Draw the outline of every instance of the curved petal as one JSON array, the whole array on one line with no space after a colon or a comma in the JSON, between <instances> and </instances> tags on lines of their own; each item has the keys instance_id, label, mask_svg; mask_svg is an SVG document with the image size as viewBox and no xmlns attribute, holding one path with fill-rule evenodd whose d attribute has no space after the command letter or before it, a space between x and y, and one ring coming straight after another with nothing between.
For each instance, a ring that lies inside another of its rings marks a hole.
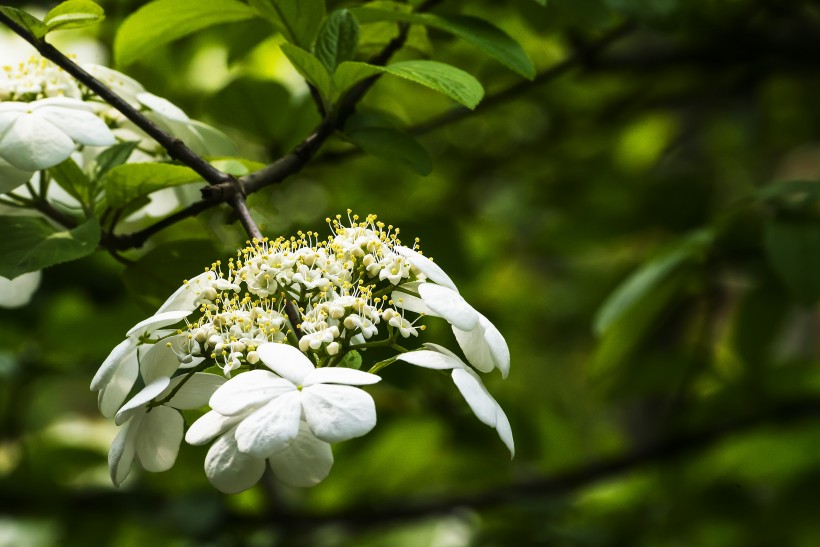
<instances>
[{"instance_id":1,"label":"curved petal","mask_svg":"<svg viewBox=\"0 0 820 547\"><path fill-rule=\"evenodd\" d=\"M182 415L176 410L163 406L158 406L149 411L142 420L136 440L136 451L140 463L145 470L152 472L159 472L169 470L175 463L183 436L184 422Z\"/></svg>"},{"instance_id":2,"label":"curved petal","mask_svg":"<svg viewBox=\"0 0 820 547\"><path fill-rule=\"evenodd\" d=\"M159 396L167 388L170 383L170 378L166 377L159 377L151 383L147 385L126 403L117 413L115 417L115 423L119 425L123 423L144 405Z\"/></svg>"},{"instance_id":3,"label":"curved petal","mask_svg":"<svg viewBox=\"0 0 820 547\"><path fill-rule=\"evenodd\" d=\"M452 378L457 387L475 415L482 422L491 427L495 427L497 418L497 403L486 389L476 374L464 368L461 368L452 370Z\"/></svg>"},{"instance_id":4,"label":"curved petal","mask_svg":"<svg viewBox=\"0 0 820 547\"><path fill-rule=\"evenodd\" d=\"M269 456L269 463L274 473L280 481L287 485L295 487L310 487L316 485L327 477L333 465L334 461L330 444L322 441L315 437L305 422L300 422L299 433L288 447Z\"/></svg>"},{"instance_id":5,"label":"curved petal","mask_svg":"<svg viewBox=\"0 0 820 547\"><path fill-rule=\"evenodd\" d=\"M338 385L319 384L302 389L302 406L304 410L305 420L314 434L320 439L329 443L338 442L361 436L369 432L376 424L375 404L371 396L361 389L350 386Z\"/></svg>"},{"instance_id":6,"label":"curved petal","mask_svg":"<svg viewBox=\"0 0 820 547\"><path fill-rule=\"evenodd\" d=\"M418 288L419 294L426 305L437 314L459 328L468 331L474 328L479 323L479 313L471 306L457 293L446 287L430 283L421 283Z\"/></svg>"},{"instance_id":7,"label":"curved petal","mask_svg":"<svg viewBox=\"0 0 820 547\"><path fill-rule=\"evenodd\" d=\"M71 138L48 121L33 113L21 113L0 138L0 156L13 166L21 170L34 171L51 167L60 163L70 156L75 148L75 143Z\"/></svg>"},{"instance_id":8,"label":"curved petal","mask_svg":"<svg viewBox=\"0 0 820 547\"><path fill-rule=\"evenodd\" d=\"M134 106L136 106L136 95L146 91L140 83L126 75L104 66L92 64L84 64L83 68L105 84L109 88Z\"/></svg>"},{"instance_id":9,"label":"curved petal","mask_svg":"<svg viewBox=\"0 0 820 547\"><path fill-rule=\"evenodd\" d=\"M178 322L189 315L191 311L170 311L156 314L138 323L127 332L125 336L132 337L138 337L152 332L158 329Z\"/></svg>"},{"instance_id":10,"label":"curved petal","mask_svg":"<svg viewBox=\"0 0 820 547\"><path fill-rule=\"evenodd\" d=\"M215 411L209 411L193 423L185 434L185 439L187 443L196 446L206 444L216 437L223 434L229 429L242 420L244 416L224 416Z\"/></svg>"},{"instance_id":11,"label":"curved petal","mask_svg":"<svg viewBox=\"0 0 820 547\"><path fill-rule=\"evenodd\" d=\"M209 403L212 409L224 415L234 415L239 414L251 408L259 406L286 393L296 391L296 387L290 382L277 376L271 372L264 370L253 370L239 374L226 382L211 397Z\"/></svg>"},{"instance_id":12,"label":"curved petal","mask_svg":"<svg viewBox=\"0 0 820 547\"><path fill-rule=\"evenodd\" d=\"M150 384L160 377L170 377L179 367L179 361L176 355L171 348L167 347L167 341L163 340L151 345L140 357L140 374L146 384Z\"/></svg>"},{"instance_id":13,"label":"curved petal","mask_svg":"<svg viewBox=\"0 0 820 547\"><path fill-rule=\"evenodd\" d=\"M307 375L302 384L305 387L316 384L331 384L362 385L374 384L382 380L379 376L355 369L347 368L333 367L316 369Z\"/></svg>"},{"instance_id":14,"label":"curved petal","mask_svg":"<svg viewBox=\"0 0 820 547\"><path fill-rule=\"evenodd\" d=\"M135 351L134 354L121 362L118 366L108 382L100 392L98 399L99 408L102 415L107 418L113 418L135 384L138 374L138 364Z\"/></svg>"},{"instance_id":15,"label":"curved petal","mask_svg":"<svg viewBox=\"0 0 820 547\"><path fill-rule=\"evenodd\" d=\"M401 246L396 246L392 249L397 253L407 258L411 265L419 270L430 280L438 284L449 288L456 292L459 292L451 278L445 273L443 269L427 257L410 248Z\"/></svg>"},{"instance_id":16,"label":"curved petal","mask_svg":"<svg viewBox=\"0 0 820 547\"><path fill-rule=\"evenodd\" d=\"M289 445L298 433L301 413L300 392L293 392L278 397L251 414L238 425L235 435L238 449L242 452L258 458L264 458L276 451L280 450Z\"/></svg>"},{"instance_id":17,"label":"curved petal","mask_svg":"<svg viewBox=\"0 0 820 547\"><path fill-rule=\"evenodd\" d=\"M511 453L511 460L515 454L515 447L511 427L507 417L500 405L497 405L496 428L499 436Z\"/></svg>"},{"instance_id":18,"label":"curved petal","mask_svg":"<svg viewBox=\"0 0 820 547\"><path fill-rule=\"evenodd\" d=\"M235 156L237 153L237 146L227 135L217 129L196 120L190 120L186 125L187 132L189 135L189 146L197 153L201 155L216 156ZM172 129L176 129L183 124L176 123ZM184 140L186 135L177 135Z\"/></svg>"},{"instance_id":19,"label":"curved petal","mask_svg":"<svg viewBox=\"0 0 820 547\"><path fill-rule=\"evenodd\" d=\"M46 106L36 109L35 115L40 116L71 138L76 143L92 146L109 146L115 144L116 140L112 132L102 120L94 114L84 109L59 106Z\"/></svg>"},{"instance_id":20,"label":"curved petal","mask_svg":"<svg viewBox=\"0 0 820 547\"><path fill-rule=\"evenodd\" d=\"M447 355L436 351L426 350L418 350L404 353L397 356L396 359L402 361L418 366L429 369L444 370L459 368L463 368L464 364L458 359L453 356Z\"/></svg>"},{"instance_id":21,"label":"curved petal","mask_svg":"<svg viewBox=\"0 0 820 547\"><path fill-rule=\"evenodd\" d=\"M135 444L136 435L142 416L137 416L122 426L118 432L110 448L108 457L109 471L112 482L117 488L122 483L129 473L132 465L135 453Z\"/></svg>"},{"instance_id":22,"label":"curved petal","mask_svg":"<svg viewBox=\"0 0 820 547\"><path fill-rule=\"evenodd\" d=\"M396 307L412 312L432 316L440 316L427 306L422 299L404 292L396 290L391 292L391 299Z\"/></svg>"},{"instance_id":23,"label":"curved petal","mask_svg":"<svg viewBox=\"0 0 820 547\"><path fill-rule=\"evenodd\" d=\"M453 326L452 329L458 343L467 359L472 366L483 373L490 373L495 367L495 363L485 340L483 330L479 324L470 331L465 331Z\"/></svg>"},{"instance_id":24,"label":"curved petal","mask_svg":"<svg viewBox=\"0 0 820 547\"><path fill-rule=\"evenodd\" d=\"M135 340L130 339L126 339L116 346L104 361L91 381L90 388L93 392L102 389L109 382L116 371L118 366L127 358L132 358L136 359L136 353L137 349Z\"/></svg>"},{"instance_id":25,"label":"curved petal","mask_svg":"<svg viewBox=\"0 0 820 547\"><path fill-rule=\"evenodd\" d=\"M193 374L179 389L168 402L167 405L181 410L190 410L199 408L208 404L210 398L219 387L226 383L224 376L214 374L197 372ZM184 381L188 374L173 379L169 387L169 392Z\"/></svg>"},{"instance_id":26,"label":"curved petal","mask_svg":"<svg viewBox=\"0 0 820 547\"><path fill-rule=\"evenodd\" d=\"M184 111L166 99L148 92L144 92L136 94L136 99L143 105L147 107L164 118L168 120L180 122L189 122L190 118L186 115Z\"/></svg>"},{"instance_id":27,"label":"curved petal","mask_svg":"<svg viewBox=\"0 0 820 547\"><path fill-rule=\"evenodd\" d=\"M284 378L291 381L294 385L302 385L305 379L310 373L314 371L314 366L308 357L297 348L285 344L271 343L267 343L259 346L257 353L264 364L269 368Z\"/></svg>"},{"instance_id":28,"label":"curved petal","mask_svg":"<svg viewBox=\"0 0 820 547\"><path fill-rule=\"evenodd\" d=\"M157 314L170 311L194 311L197 307L195 302L204 289L208 288L210 285L209 281L216 280L216 275L211 271L206 271L189 280L173 293L160 307L157 311Z\"/></svg>"},{"instance_id":29,"label":"curved petal","mask_svg":"<svg viewBox=\"0 0 820 547\"><path fill-rule=\"evenodd\" d=\"M213 486L222 492L228 494L233 494L249 489L261 479L265 468L265 460L253 457L238 451L235 439L232 430L219 438L210 448L206 456L204 466L206 475Z\"/></svg>"},{"instance_id":30,"label":"curved petal","mask_svg":"<svg viewBox=\"0 0 820 547\"><path fill-rule=\"evenodd\" d=\"M483 328L484 338L493 360L495 367L499 369L504 379L509 375L510 360L510 353L508 345L498 329L483 315L480 318L480 324Z\"/></svg>"},{"instance_id":31,"label":"curved petal","mask_svg":"<svg viewBox=\"0 0 820 547\"><path fill-rule=\"evenodd\" d=\"M41 278L41 272L39 271L29 272L18 276L13 279L8 279L4 277L0 277L0 308L17 308L28 304L32 296L39 286ZM3 174L0 170L0 178Z\"/></svg>"}]
</instances>

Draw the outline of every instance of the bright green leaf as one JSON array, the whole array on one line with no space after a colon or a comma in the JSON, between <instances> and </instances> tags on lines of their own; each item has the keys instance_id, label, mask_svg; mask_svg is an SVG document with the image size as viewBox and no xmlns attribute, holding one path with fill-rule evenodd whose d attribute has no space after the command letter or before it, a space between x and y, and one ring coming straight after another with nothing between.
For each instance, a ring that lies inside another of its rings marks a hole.
<instances>
[{"instance_id":1,"label":"bright green leaf","mask_svg":"<svg viewBox=\"0 0 820 547\"><path fill-rule=\"evenodd\" d=\"M115 58L118 64L127 65L141 58L154 47L165 44L190 34L214 25L245 20L256 16L255 10L237 0L156 0L139 9L127 18L120 27L115 40L114 47Z\"/></svg>"},{"instance_id":2,"label":"bright green leaf","mask_svg":"<svg viewBox=\"0 0 820 547\"><path fill-rule=\"evenodd\" d=\"M272 22L288 41L306 50L311 50L325 15L325 0L250 0L250 4L262 15Z\"/></svg>"},{"instance_id":3,"label":"bright green leaf","mask_svg":"<svg viewBox=\"0 0 820 547\"><path fill-rule=\"evenodd\" d=\"M139 142L135 141L130 141L117 144L108 148L99 154L95 161L94 176L94 180L99 181L113 168L123 164L127 161L134 149L138 146Z\"/></svg>"},{"instance_id":4,"label":"bright green leaf","mask_svg":"<svg viewBox=\"0 0 820 547\"><path fill-rule=\"evenodd\" d=\"M664 253L648 262L627 278L609 297L597 312L594 324L594 329L597 334L603 335L633 307L644 300L653 298L656 287L681 266L688 261L702 257L714 239L714 234L706 229L692 234Z\"/></svg>"},{"instance_id":5,"label":"bright green leaf","mask_svg":"<svg viewBox=\"0 0 820 547\"><path fill-rule=\"evenodd\" d=\"M366 127L347 132L347 138L368 154L394 162L422 176L428 175L432 170L432 159L428 151L411 136L394 128L386 127Z\"/></svg>"},{"instance_id":6,"label":"bright green leaf","mask_svg":"<svg viewBox=\"0 0 820 547\"><path fill-rule=\"evenodd\" d=\"M765 228L764 241L765 250L772 267L792 294L801 302L807 305L815 304L820 298L820 223L813 219L777 219L770 222Z\"/></svg>"},{"instance_id":7,"label":"bright green leaf","mask_svg":"<svg viewBox=\"0 0 820 547\"><path fill-rule=\"evenodd\" d=\"M362 365L362 357L360 353L356 350L352 350L346 353L339 366L347 368L360 369Z\"/></svg>"},{"instance_id":8,"label":"bright green leaf","mask_svg":"<svg viewBox=\"0 0 820 547\"><path fill-rule=\"evenodd\" d=\"M383 67L356 62L347 62L340 65L334 78L334 85L337 93L340 93L364 79L380 73L386 73L418 83L446 95L454 100L471 109L475 108L483 96L484 90L480 83L473 77L467 73L453 66L438 62L423 60L413 60L400 62Z\"/></svg>"},{"instance_id":9,"label":"bright green leaf","mask_svg":"<svg viewBox=\"0 0 820 547\"><path fill-rule=\"evenodd\" d=\"M89 200L89 190L91 186L91 182L87 176L72 158L70 157L54 167L49 168L49 173L61 188L81 203L87 203Z\"/></svg>"},{"instance_id":10,"label":"bright green leaf","mask_svg":"<svg viewBox=\"0 0 820 547\"><path fill-rule=\"evenodd\" d=\"M422 60L413 60L395 63L383 68L385 72L423 85L446 95L457 102L471 109L475 108L484 95L483 87L473 76L453 66L439 62Z\"/></svg>"},{"instance_id":11,"label":"bright green leaf","mask_svg":"<svg viewBox=\"0 0 820 547\"><path fill-rule=\"evenodd\" d=\"M41 21L37 18L22 10L10 7L0 6L0 12L7 17L20 26L36 38L42 38L48 31L48 27Z\"/></svg>"},{"instance_id":12,"label":"bright green leaf","mask_svg":"<svg viewBox=\"0 0 820 547\"><path fill-rule=\"evenodd\" d=\"M221 171L228 174L236 177L240 177L252 172L262 169L266 164L243 158L233 157L226 157L222 158L209 158L209 163Z\"/></svg>"},{"instance_id":13,"label":"bright green leaf","mask_svg":"<svg viewBox=\"0 0 820 547\"><path fill-rule=\"evenodd\" d=\"M133 163L121 165L110 170L102 180L109 206L116 208L122 207L132 200L164 188L202 181L201 177L190 168L176 165L157 163Z\"/></svg>"},{"instance_id":14,"label":"bright green leaf","mask_svg":"<svg viewBox=\"0 0 820 547\"><path fill-rule=\"evenodd\" d=\"M90 0L67 0L49 11L44 20L49 32L55 30L77 28L84 27L102 21L105 17L104 10L97 4Z\"/></svg>"},{"instance_id":15,"label":"bright green leaf","mask_svg":"<svg viewBox=\"0 0 820 547\"><path fill-rule=\"evenodd\" d=\"M389 20L429 26L452 34L475 46L513 71L529 79L533 79L535 75L535 67L518 42L505 32L486 20L470 16L454 15L442 16L431 14L422 14L399 11L369 8L360 8L352 10L361 23Z\"/></svg>"},{"instance_id":16,"label":"bright green leaf","mask_svg":"<svg viewBox=\"0 0 820 547\"><path fill-rule=\"evenodd\" d=\"M332 74L339 64L353 59L358 45L359 35L358 23L349 10L344 9L332 13L322 28L316 43L315 52L317 57Z\"/></svg>"},{"instance_id":17,"label":"bright green leaf","mask_svg":"<svg viewBox=\"0 0 820 547\"><path fill-rule=\"evenodd\" d=\"M330 75L325 67L317 57L306 51L290 44L282 44L281 49L299 73L309 82L314 85L322 96L327 99L331 96L331 84Z\"/></svg>"},{"instance_id":18,"label":"bright green leaf","mask_svg":"<svg viewBox=\"0 0 820 547\"><path fill-rule=\"evenodd\" d=\"M25 273L42 269L60 263L78 259L93 253L96 249L100 239L100 228L96 219L90 220L71 230L56 228L43 218L30 216L0 216L0 232L3 236L0 240L0 276L11 279Z\"/></svg>"}]
</instances>

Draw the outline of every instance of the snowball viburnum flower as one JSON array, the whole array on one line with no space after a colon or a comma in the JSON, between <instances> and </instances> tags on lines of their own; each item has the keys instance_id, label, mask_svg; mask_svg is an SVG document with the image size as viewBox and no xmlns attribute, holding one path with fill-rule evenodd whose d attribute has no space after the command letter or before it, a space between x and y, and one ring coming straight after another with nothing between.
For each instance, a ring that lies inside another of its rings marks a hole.
<instances>
[{"instance_id":1,"label":"snowball viburnum flower","mask_svg":"<svg viewBox=\"0 0 820 547\"><path fill-rule=\"evenodd\" d=\"M28 102L5 101L0 103L0 157L17 169L31 172L52 167L67 159L75 149L77 144L93 146L107 146L115 144L116 140L108 126L92 112L90 107L81 100L64 97L54 97Z\"/></svg>"},{"instance_id":2,"label":"snowball viburnum flower","mask_svg":"<svg viewBox=\"0 0 820 547\"><path fill-rule=\"evenodd\" d=\"M260 359L272 372L259 369L243 373L231 379L214 394L210 401L211 408L223 416L235 416L257 407L238 424L235 435L238 450L253 457L264 458L288 446L298 434L302 416L313 434L320 440L330 443L343 441L364 435L376 425L375 403L368 393L354 386L378 383L380 376L348 368L316 368L307 356L294 347L283 344L267 343L256 349Z\"/></svg>"}]
</instances>

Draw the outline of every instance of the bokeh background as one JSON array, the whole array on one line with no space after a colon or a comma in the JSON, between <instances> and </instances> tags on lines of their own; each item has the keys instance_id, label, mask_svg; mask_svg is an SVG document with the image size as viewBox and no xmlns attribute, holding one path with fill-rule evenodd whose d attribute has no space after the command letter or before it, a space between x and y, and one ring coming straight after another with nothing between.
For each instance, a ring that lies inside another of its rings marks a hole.
<instances>
[{"instance_id":1,"label":"bokeh background","mask_svg":"<svg viewBox=\"0 0 820 547\"><path fill-rule=\"evenodd\" d=\"M303 172L250 198L266 236L324 229L324 217L352 209L398 226L449 272L467 299L497 325L510 345L513 366L506 382L495 373L486 383L510 417L518 449L512 461L493 431L476 421L447 377L393 365L374 389L380 421L371 435L335 446L336 465L327 480L311 490L290 489L271 482L231 497L214 491L201 471L205 448L184 446L172 471L152 475L135 468L122 489L109 485L106 455L116 427L99 416L88 384L97 367L125 333L186 279L242 243L245 235L226 209L212 210L163 232L148 245L125 256L137 263L126 267L103 253L44 271L41 285L28 306L0 312L0 546L229 546L236 545L399 546L820 546L820 370L816 300L820 297L820 100L820 10L813 2L756 0L552 0L546 1L447 0L435 9L485 16L521 41L541 75L529 83L447 35L416 28L402 58L423 56L455 64L479 78L488 91L484 103L471 113L426 89L396 79L379 81L359 110L383 110L419 139L434 157L434 171L423 178L334 139ZM199 119L230 133L246 158L270 162L305 137L319 120L306 89L278 49L279 38L261 21L212 28L149 53L123 70ZM55 35L60 46L84 59L107 63L118 24L144 1L108 0L102 26ZM363 33L363 55L376 50L396 28L387 25ZM2 34L2 57L30 55L23 42ZM449 330L430 321L431 334L452 347ZM25 4L44 11L54 3Z\"/></svg>"}]
</instances>

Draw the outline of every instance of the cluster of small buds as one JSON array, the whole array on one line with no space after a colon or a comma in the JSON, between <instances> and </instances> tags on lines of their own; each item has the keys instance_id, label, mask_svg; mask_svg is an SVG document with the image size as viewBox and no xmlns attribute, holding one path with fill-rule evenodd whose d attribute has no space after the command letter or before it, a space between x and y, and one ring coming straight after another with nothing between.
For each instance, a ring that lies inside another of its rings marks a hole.
<instances>
[{"instance_id":1,"label":"cluster of small buds","mask_svg":"<svg viewBox=\"0 0 820 547\"><path fill-rule=\"evenodd\" d=\"M51 97L69 97L76 98L80 97L80 88L71 77L60 68L40 56L34 56L13 66L9 65L3 66L0 72L0 101L13 101L28 102Z\"/></svg>"},{"instance_id":2,"label":"cluster of small buds","mask_svg":"<svg viewBox=\"0 0 820 547\"><path fill-rule=\"evenodd\" d=\"M398 229L383 224L372 214L362 220L348 211L348 223L343 225L341 216L327 220L332 234L323 240L312 231L289 238L253 240L225 265L219 261L185 284L160 307L156 314L135 326L102 366L91 386L100 392L100 409L123 427L109 458L113 483L119 484L127 475L135 456L129 446L143 447L138 459L149 472L171 467L184 432L167 422L179 422L178 410L208 405L212 410L191 425L184 437L191 445L213 442L205 461L206 476L223 492L237 492L251 487L261 477L266 461L281 480L295 486L311 486L323 480L333 464L331 444L367 434L377 423L373 398L358 386L378 383L380 370L396 361L450 372L456 386L480 421L496 429L512 454L514 449L511 430L503 410L487 391L477 373L499 369L505 377L509 368L509 353L503 337L493 325L462 298L446 273L417 249L401 246ZM440 317L449 322L468 363L449 350L430 342L412 351L399 345L419 338L425 317ZM360 371L368 349L378 347L392 350L395 354ZM150 452L142 438L161 439L163 459ZM125 402L136 383L138 372L145 386ZM162 331L184 321L184 327Z\"/></svg>"}]
</instances>

